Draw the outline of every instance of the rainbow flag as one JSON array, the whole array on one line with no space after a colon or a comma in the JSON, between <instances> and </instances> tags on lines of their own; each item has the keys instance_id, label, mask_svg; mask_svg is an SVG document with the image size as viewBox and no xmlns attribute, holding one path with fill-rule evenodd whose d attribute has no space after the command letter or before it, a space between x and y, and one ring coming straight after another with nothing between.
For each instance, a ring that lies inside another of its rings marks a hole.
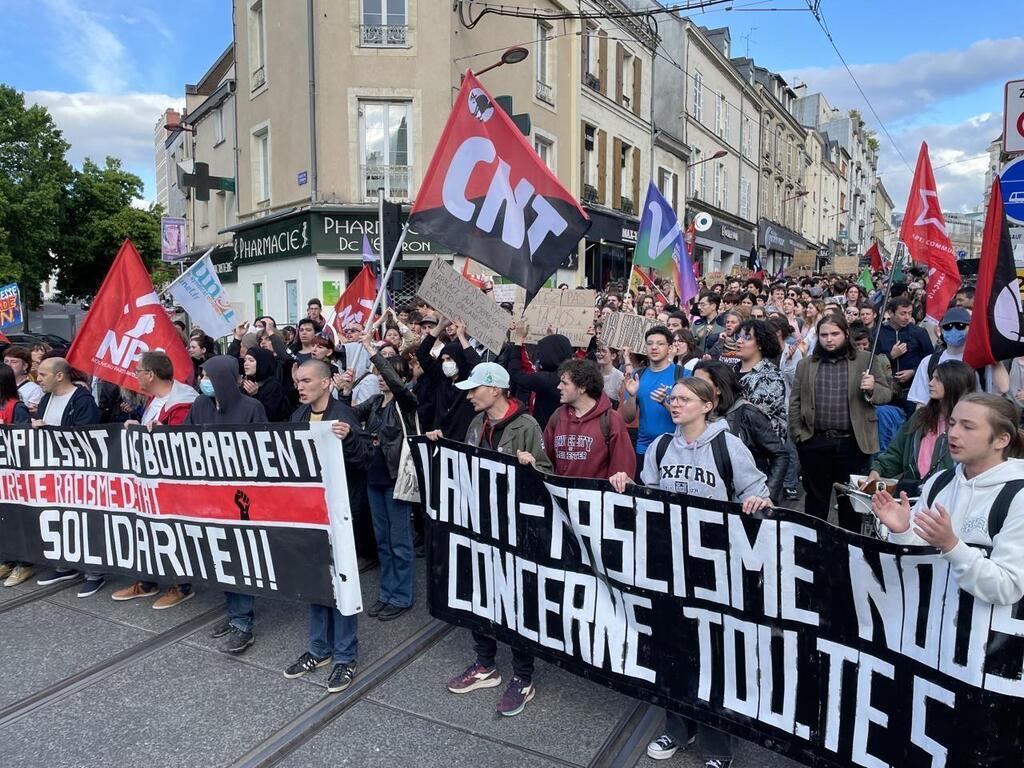
<instances>
[{"instance_id":1,"label":"rainbow flag","mask_svg":"<svg viewBox=\"0 0 1024 768\"><path fill-rule=\"evenodd\" d=\"M689 253L675 212L652 181L648 188L636 246L634 252L634 267L651 268L663 274L672 274L680 304L684 304L699 293Z\"/></svg>"}]
</instances>

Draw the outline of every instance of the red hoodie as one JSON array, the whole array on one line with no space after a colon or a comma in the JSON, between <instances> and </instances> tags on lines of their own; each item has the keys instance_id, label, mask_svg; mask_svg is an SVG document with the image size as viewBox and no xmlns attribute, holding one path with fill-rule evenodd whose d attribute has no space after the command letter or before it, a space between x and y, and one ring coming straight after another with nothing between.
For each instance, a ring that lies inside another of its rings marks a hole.
<instances>
[{"instance_id":1,"label":"red hoodie","mask_svg":"<svg viewBox=\"0 0 1024 768\"><path fill-rule=\"evenodd\" d=\"M554 474L561 476L606 479L618 472L625 472L632 477L636 467L636 458L633 446L621 415L611 407L611 401L603 392L595 407L581 417L576 416L575 411L569 406L562 405L549 420L544 432L545 449L554 466ZM601 416L605 412L608 437L606 441L601 425Z\"/></svg>"}]
</instances>

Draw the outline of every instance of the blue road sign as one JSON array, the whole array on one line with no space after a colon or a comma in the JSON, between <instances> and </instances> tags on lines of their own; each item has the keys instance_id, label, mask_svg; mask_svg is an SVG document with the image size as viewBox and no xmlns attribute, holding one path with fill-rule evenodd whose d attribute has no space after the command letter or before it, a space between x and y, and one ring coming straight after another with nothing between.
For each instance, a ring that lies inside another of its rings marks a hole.
<instances>
[{"instance_id":1,"label":"blue road sign","mask_svg":"<svg viewBox=\"0 0 1024 768\"><path fill-rule=\"evenodd\" d=\"M1024 225L1024 158L1018 158L1006 166L1000 175L1003 200L1006 214L1010 221L1019 225Z\"/></svg>"},{"instance_id":2,"label":"blue road sign","mask_svg":"<svg viewBox=\"0 0 1024 768\"><path fill-rule=\"evenodd\" d=\"M305 170L297 173L297 185L305 185L308 180L308 174Z\"/></svg>"}]
</instances>

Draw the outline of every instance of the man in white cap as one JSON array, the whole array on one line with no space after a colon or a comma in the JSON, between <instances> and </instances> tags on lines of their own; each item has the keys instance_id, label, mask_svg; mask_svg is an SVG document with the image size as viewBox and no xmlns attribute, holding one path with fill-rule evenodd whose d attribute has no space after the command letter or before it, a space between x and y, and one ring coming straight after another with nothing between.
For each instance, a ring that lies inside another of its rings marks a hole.
<instances>
[{"instance_id":1,"label":"man in white cap","mask_svg":"<svg viewBox=\"0 0 1024 768\"><path fill-rule=\"evenodd\" d=\"M477 414L469 426L465 443L492 450L514 457L521 451L530 454L537 469L550 473L553 468L544 448L542 431L538 423L518 401L508 399L507 392L511 382L508 371L497 363L486 362L475 365L468 379L454 385L468 392L467 397ZM497 641L493 636L473 631L476 661L446 683L450 692L460 694L499 686L503 680L496 668ZM497 713L506 716L515 716L522 712L527 702L534 698L535 690L532 680L535 659L529 650L512 645L513 675L497 707ZM435 440L443 436L439 430L427 433L427 437Z\"/></svg>"}]
</instances>

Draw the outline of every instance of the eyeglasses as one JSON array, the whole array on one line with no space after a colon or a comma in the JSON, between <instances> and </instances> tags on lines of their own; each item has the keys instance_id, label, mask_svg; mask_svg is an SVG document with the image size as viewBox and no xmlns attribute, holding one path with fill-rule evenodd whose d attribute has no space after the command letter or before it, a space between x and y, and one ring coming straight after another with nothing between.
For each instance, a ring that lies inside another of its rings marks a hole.
<instances>
[{"instance_id":1,"label":"eyeglasses","mask_svg":"<svg viewBox=\"0 0 1024 768\"><path fill-rule=\"evenodd\" d=\"M691 403L701 402L699 399L680 395L678 396L670 396L666 398L666 402L670 405L684 405Z\"/></svg>"},{"instance_id":2,"label":"eyeglasses","mask_svg":"<svg viewBox=\"0 0 1024 768\"><path fill-rule=\"evenodd\" d=\"M953 323L948 323L941 326L942 330L965 330L969 327L969 323L955 322L951 322Z\"/></svg>"},{"instance_id":3,"label":"eyeglasses","mask_svg":"<svg viewBox=\"0 0 1024 768\"><path fill-rule=\"evenodd\" d=\"M137 376L140 374L145 373L149 373L153 372L149 369L147 369L137 368L135 371L135 375Z\"/></svg>"}]
</instances>

